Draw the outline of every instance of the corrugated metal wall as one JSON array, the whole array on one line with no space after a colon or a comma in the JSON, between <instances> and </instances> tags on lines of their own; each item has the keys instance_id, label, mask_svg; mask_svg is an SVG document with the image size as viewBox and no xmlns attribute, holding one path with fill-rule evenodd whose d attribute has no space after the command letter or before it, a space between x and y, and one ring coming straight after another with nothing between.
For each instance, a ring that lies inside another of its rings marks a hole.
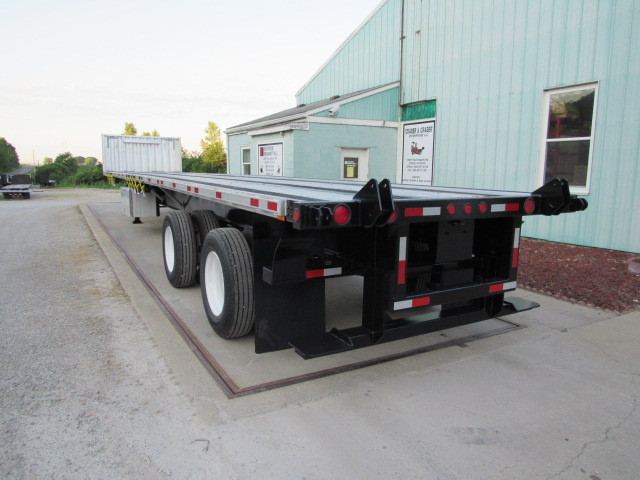
<instances>
[{"instance_id":1,"label":"corrugated metal wall","mask_svg":"<svg viewBox=\"0 0 640 480\"><path fill-rule=\"evenodd\" d=\"M400 52L400 33L402 0L388 0L355 34L349 41L345 43L319 72L296 95L298 104L307 104L332 97L392 83L399 80Z\"/></svg>"},{"instance_id":2,"label":"corrugated metal wall","mask_svg":"<svg viewBox=\"0 0 640 480\"><path fill-rule=\"evenodd\" d=\"M436 99L438 116L434 178L436 184L468 187L529 190L536 188L541 122L544 89L597 81L599 85L596 123L593 144L591 191L587 198L591 205L586 212L549 219L528 219L525 234L553 240L640 252L640 186L640 6L640 0L533 0L525 1L499 0L405 0L402 103Z\"/></svg>"},{"instance_id":3,"label":"corrugated metal wall","mask_svg":"<svg viewBox=\"0 0 640 480\"><path fill-rule=\"evenodd\" d=\"M397 121L398 113L398 109L397 105L398 99L398 88L393 88L383 92L341 105L339 110L334 118L343 118L367 120L374 120ZM315 115L315 116L328 117L328 112L329 108L326 110Z\"/></svg>"},{"instance_id":4,"label":"corrugated metal wall","mask_svg":"<svg viewBox=\"0 0 640 480\"><path fill-rule=\"evenodd\" d=\"M102 134L103 158L103 168L105 173L128 172L182 172L181 143L180 138L141 136L107 135Z\"/></svg>"}]
</instances>

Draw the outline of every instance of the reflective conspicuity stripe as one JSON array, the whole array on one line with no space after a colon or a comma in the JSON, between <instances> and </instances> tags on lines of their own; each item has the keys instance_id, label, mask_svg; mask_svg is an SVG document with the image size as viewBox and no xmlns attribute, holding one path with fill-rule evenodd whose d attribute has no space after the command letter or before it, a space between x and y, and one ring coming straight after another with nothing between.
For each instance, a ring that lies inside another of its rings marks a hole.
<instances>
[{"instance_id":1,"label":"reflective conspicuity stripe","mask_svg":"<svg viewBox=\"0 0 640 480\"><path fill-rule=\"evenodd\" d=\"M517 282L513 281L515 282L510 282L501 284L491 285L489 288L489 293L496 293L511 290L515 290L517 287Z\"/></svg>"},{"instance_id":2,"label":"reflective conspicuity stripe","mask_svg":"<svg viewBox=\"0 0 640 480\"><path fill-rule=\"evenodd\" d=\"M424 306L428 306L430 303L430 297L423 297L419 298L394 302L394 311L411 308L414 308Z\"/></svg>"},{"instance_id":3,"label":"reflective conspicuity stripe","mask_svg":"<svg viewBox=\"0 0 640 480\"><path fill-rule=\"evenodd\" d=\"M399 242L399 247L398 270L398 284L403 286L406 282L406 270L407 248L407 237L400 237Z\"/></svg>"},{"instance_id":4,"label":"reflective conspicuity stripe","mask_svg":"<svg viewBox=\"0 0 640 480\"><path fill-rule=\"evenodd\" d=\"M519 253L520 233L521 229L520 228L516 228L514 234L513 254L512 257L512 268L516 268L518 265Z\"/></svg>"},{"instance_id":5,"label":"reflective conspicuity stripe","mask_svg":"<svg viewBox=\"0 0 640 480\"><path fill-rule=\"evenodd\" d=\"M342 267L337 267L335 268L324 269L312 270L306 271L306 279L317 278L321 278L331 276L342 275Z\"/></svg>"},{"instance_id":6,"label":"reflective conspicuity stripe","mask_svg":"<svg viewBox=\"0 0 640 480\"><path fill-rule=\"evenodd\" d=\"M412 217L433 216L439 216L441 213L441 207L417 207L413 208L405 208L405 217Z\"/></svg>"},{"instance_id":7,"label":"reflective conspicuity stripe","mask_svg":"<svg viewBox=\"0 0 640 480\"><path fill-rule=\"evenodd\" d=\"M506 204L492 204L491 207L491 211L492 213L503 212L514 212L519 211L520 207L521 206L517 203L510 203Z\"/></svg>"}]
</instances>

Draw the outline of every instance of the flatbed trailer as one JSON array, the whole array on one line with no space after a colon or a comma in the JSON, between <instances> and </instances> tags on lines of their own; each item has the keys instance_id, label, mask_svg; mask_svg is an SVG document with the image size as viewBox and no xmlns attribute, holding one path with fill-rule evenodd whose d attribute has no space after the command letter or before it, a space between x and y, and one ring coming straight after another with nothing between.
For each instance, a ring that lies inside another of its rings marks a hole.
<instances>
[{"instance_id":1,"label":"flatbed trailer","mask_svg":"<svg viewBox=\"0 0 640 480\"><path fill-rule=\"evenodd\" d=\"M0 187L0 191L5 199L14 198L18 198L29 199L31 195L32 191L32 184L10 184L1 188Z\"/></svg>"},{"instance_id":2,"label":"flatbed trailer","mask_svg":"<svg viewBox=\"0 0 640 480\"><path fill-rule=\"evenodd\" d=\"M198 275L204 306L210 325L222 338L234 338L254 331L256 354L291 348L304 358L312 358L513 314L539 306L519 298L505 298L505 293L516 290L521 225L524 216L568 213L587 209L586 201L570 194L566 180L554 180L532 193L390 184L389 180L358 182L278 177L123 171L106 172L127 182L121 193L126 214L139 221L139 217L159 215L161 206L171 208L163 223L163 251L165 271L171 284L179 288L194 285ZM363 276L362 323L346 329L327 331L325 315L325 281L329 278L352 275Z\"/></svg>"}]
</instances>

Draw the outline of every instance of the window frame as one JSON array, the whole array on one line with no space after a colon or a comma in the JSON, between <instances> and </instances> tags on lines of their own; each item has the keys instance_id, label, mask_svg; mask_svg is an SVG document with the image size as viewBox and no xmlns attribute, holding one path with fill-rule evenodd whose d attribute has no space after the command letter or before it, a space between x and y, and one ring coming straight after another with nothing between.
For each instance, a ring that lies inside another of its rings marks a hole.
<instances>
[{"instance_id":1,"label":"window frame","mask_svg":"<svg viewBox=\"0 0 640 480\"><path fill-rule=\"evenodd\" d=\"M241 175L251 175L251 146L249 145L244 145L240 147L241 151ZM248 158L248 162L245 162L245 158L244 154L247 149L249 152ZM249 169L249 173L245 173L245 165L248 165Z\"/></svg>"},{"instance_id":2,"label":"window frame","mask_svg":"<svg viewBox=\"0 0 640 480\"><path fill-rule=\"evenodd\" d=\"M599 86L599 82L591 82L589 83L572 85L563 87L546 89L543 93L540 137L538 167L538 185L542 186L545 181L547 147L549 142L557 143L589 140L589 152L588 156L586 184L584 187L580 186L570 186L571 194L586 195L590 194L590 189L593 154L593 146L597 114ZM566 93L590 89L594 89L594 101L591 125L591 136L585 137L558 138L548 139L549 118L549 113L551 96L557 94Z\"/></svg>"}]
</instances>

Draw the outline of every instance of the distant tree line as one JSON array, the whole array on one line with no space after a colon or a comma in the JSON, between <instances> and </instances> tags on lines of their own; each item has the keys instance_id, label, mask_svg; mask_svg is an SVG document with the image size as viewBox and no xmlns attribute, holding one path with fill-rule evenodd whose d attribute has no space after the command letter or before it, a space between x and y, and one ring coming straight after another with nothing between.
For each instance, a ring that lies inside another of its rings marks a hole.
<instances>
[{"instance_id":1,"label":"distant tree line","mask_svg":"<svg viewBox=\"0 0 640 480\"><path fill-rule=\"evenodd\" d=\"M42 165L36 169L35 175L48 175L50 180L54 180L59 184L81 184L90 185L107 182L101 165L95 157L74 156L69 152L60 153L56 158L45 157ZM227 158L220 130L215 122L209 121L207 127L204 131L205 137L200 141L201 151L188 151L182 148L182 168L184 172L227 173ZM0 173L9 173L19 168L19 159L15 149L5 138L0 137ZM137 130L133 122L125 122L123 135L137 135ZM144 131L141 136L159 136L158 130L154 129L150 132Z\"/></svg>"},{"instance_id":2,"label":"distant tree line","mask_svg":"<svg viewBox=\"0 0 640 480\"><path fill-rule=\"evenodd\" d=\"M42 166L37 167L35 175L48 175L50 180L55 180L57 184L78 185L94 185L106 182L102 167L95 157L91 157L73 156L69 151L58 155L54 160L50 158L45 158Z\"/></svg>"}]
</instances>

